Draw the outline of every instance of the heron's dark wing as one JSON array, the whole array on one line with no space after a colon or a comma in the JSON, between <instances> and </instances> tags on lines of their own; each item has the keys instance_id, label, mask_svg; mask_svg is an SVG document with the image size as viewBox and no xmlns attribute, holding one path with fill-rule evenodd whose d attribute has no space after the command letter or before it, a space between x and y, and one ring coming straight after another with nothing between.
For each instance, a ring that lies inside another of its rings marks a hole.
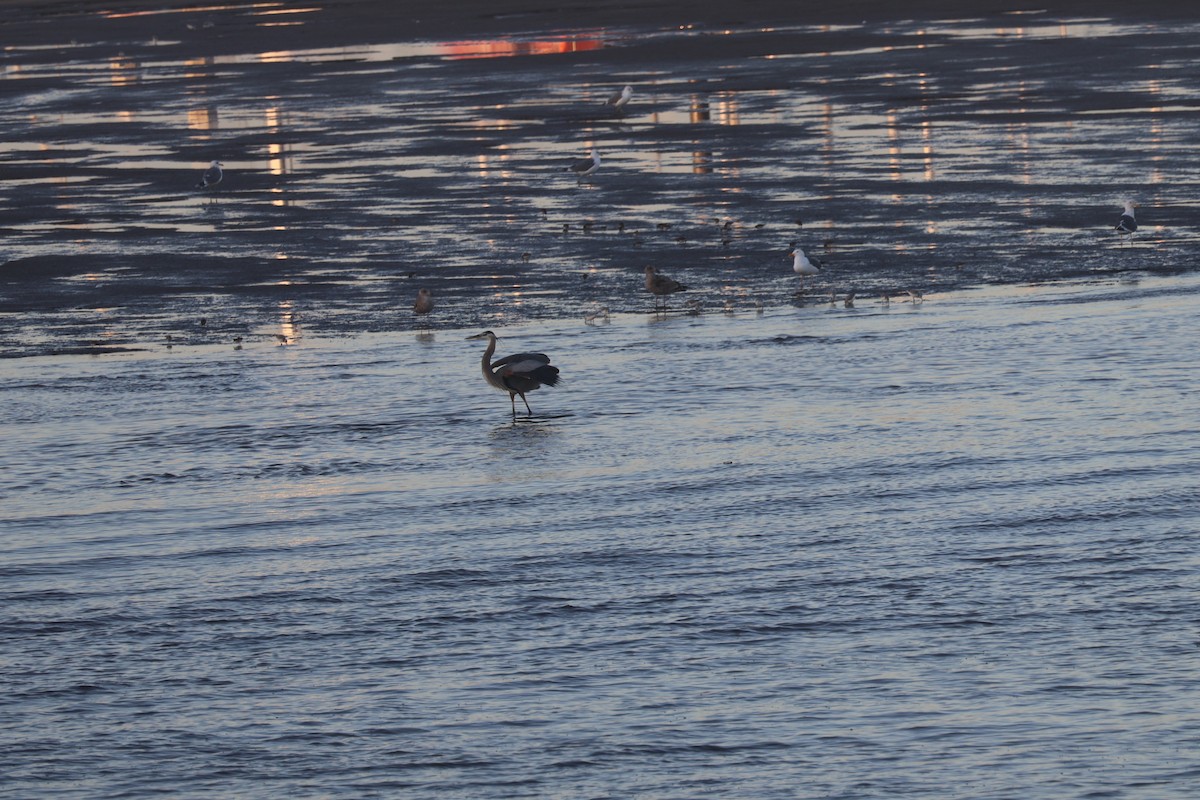
<instances>
[{"instance_id":1,"label":"heron's dark wing","mask_svg":"<svg viewBox=\"0 0 1200 800\"><path fill-rule=\"evenodd\" d=\"M511 371L520 372L526 372L531 371L539 366L550 363L550 357L542 353L520 353L507 356L492 362L491 367L493 371L507 365Z\"/></svg>"},{"instance_id":2,"label":"heron's dark wing","mask_svg":"<svg viewBox=\"0 0 1200 800\"><path fill-rule=\"evenodd\" d=\"M542 385L555 386L559 380L559 369L549 364L549 357L541 353L523 353L507 356L492 363L491 368L493 372L506 387L522 394L536 389Z\"/></svg>"},{"instance_id":3,"label":"heron's dark wing","mask_svg":"<svg viewBox=\"0 0 1200 800\"><path fill-rule=\"evenodd\" d=\"M555 386L559 381L559 369L551 365L538 363L536 367L525 371L509 371L509 367L502 367L496 372L502 383L510 389L523 393L535 390L542 385ZM532 364L536 362L520 362L525 365Z\"/></svg>"}]
</instances>

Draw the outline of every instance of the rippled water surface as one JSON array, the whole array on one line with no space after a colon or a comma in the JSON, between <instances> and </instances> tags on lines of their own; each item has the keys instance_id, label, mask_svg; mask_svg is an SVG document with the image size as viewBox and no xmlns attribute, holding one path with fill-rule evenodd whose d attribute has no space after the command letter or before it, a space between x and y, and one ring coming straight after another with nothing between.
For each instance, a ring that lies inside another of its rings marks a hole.
<instances>
[{"instance_id":1,"label":"rippled water surface","mask_svg":"<svg viewBox=\"0 0 1200 800\"><path fill-rule=\"evenodd\" d=\"M860 300L854 310L822 304L728 314L615 315L606 326L564 321L501 329L501 351L546 350L562 370L563 385L530 395L535 417L511 420L508 399L483 385L471 330L322 337L85 357L39 357L1 361L0 641L6 688L0 696L0 795L8 797L948 798L1190 798L1200 786L1200 688L1196 668L1200 438L1193 352L1200 281L1133 274L1126 280L944 293L917 304Z\"/></svg>"}]
</instances>

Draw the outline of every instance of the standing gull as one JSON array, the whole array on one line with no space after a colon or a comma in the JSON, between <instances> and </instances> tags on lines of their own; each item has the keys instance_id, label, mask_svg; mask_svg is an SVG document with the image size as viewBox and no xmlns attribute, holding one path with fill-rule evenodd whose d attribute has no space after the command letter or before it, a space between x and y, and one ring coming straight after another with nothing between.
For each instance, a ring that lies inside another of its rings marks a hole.
<instances>
[{"instance_id":1,"label":"standing gull","mask_svg":"<svg viewBox=\"0 0 1200 800\"><path fill-rule=\"evenodd\" d=\"M481 360L482 371L486 381L495 388L509 393L512 406L512 416L516 418L515 397L520 394L530 416L533 415L525 395L543 385L554 387L559 381L559 368L550 365L550 357L541 353L520 353L504 357L494 362L490 360L496 349L497 337L491 330L468 337L469 340L488 338L488 343Z\"/></svg>"},{"instance_id":2,"label":"standing gull","mask_svg":"<svg viewBox=\"0 0 1200 800\"><path fill-rule=\"evenodd\" d=\"M614 107L619 112L623 112L624 107L629 101L633 94L633 88L629 85L625 85L622 90L611 95L606 101L606 105Z\"/></svg>"},{"instance_id":3,"label":"standing gull","mask_svg":"<svg viewBox=\"0 0 1200 800\"><path fill-rule=\"evenodd\" d=\"M1133 232L1137 230L1138 225L1135 219L1135 214L1134 210L1136 205L1132 201L1126 200L1124 204L1124 211L1115 227L1118 234L1128 234L1131 242Z\"/></svg>"},{"instance_id":4,"label":"standing gull","mask_svg":"<svg viewBox=\"0 0 1200 800\"><path fill-rule=\"evenodd\" d=\"M601 159L597 150L594 146L590 151L589 158L575 159L568 169L574 173L579 180L596 172L599 168L601 164Z\"/></svg>"},{"instance_id":5,"label":"standing gull","mask_svg":"<svg viewBox=\"0 0 1200 800\"><path fill-rule=\"evenodd\" d=\"M223 171L221 162L213 160L210 165L203 173L200 179L194 188L201 190L211 190L223 180Z\"/></svg>"},{"instance_id":6,"label":"standing gull","mask_svg":"<svg viewBox=\"0 0 1200 800\"><path fill-rule=\"evenodd\" d=\"M434 309L434 304L431 292L425 288L420 288L418 295L413 307L415 314L422 315L430 313Z\"/></svg>"},{"instance_id":7,"label":"standing gull","mask_svg":"<svg viewBox=\"0 0 1200 800\"><path fill-rule=\"evenodd\" d=\"M794 256L793 269L796 274L800 276L800 291L803 292L803 280L804 276L816 275L820 273L821 262L808 258L800 248L797 248L789 254Z\"/></svg>"},{"instance_id":8,"label":"standing gull","mask_svg":"<svg viewBox=\"0 0 1200 800\"><path fill-rule=\"evenodd\" d=\"M655 268L648 265L645 269L645 289L655 296L655 309L659 310L658 298L667 296L676 292L686 291L687 287L663 274L656 273ZM666 309L666 303L664 299L662 309Z\"/></svg>"}]
</instances>

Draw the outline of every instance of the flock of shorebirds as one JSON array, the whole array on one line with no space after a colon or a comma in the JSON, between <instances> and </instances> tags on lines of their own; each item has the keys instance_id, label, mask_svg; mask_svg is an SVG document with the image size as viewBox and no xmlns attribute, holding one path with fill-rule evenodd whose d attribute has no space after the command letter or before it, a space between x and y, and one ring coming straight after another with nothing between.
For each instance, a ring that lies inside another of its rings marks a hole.
<instances>
[{"instance_id":1,"label":"flock of shorebirds","mask_svg":"<svg viewBox=\"0 0 1200 800\"><path fill-rule=\"evenodd\" d=\"M685 285L648 265L645 269L644 289L653 296L655 312L668 310L666 298L675 293L688 290ZM797 247L788 254L793 257L793 270L800 278L799 294L803 292L803 279L807 276L819 275L822 263ZM591 147L588 157L574 160L565 170L573 173L579 181L596 173L603 163L597 147ZM627 85L609 97L604 103L620 115L635 93L632 86ZM413 305L414 314L425 315L431 313L435 307L431 290L421 287ZM585 317L585 322L592 323L602 317L607 319L608 309L601 309L597 312L589 312ZM850 293L844 300L845 307L853 307L854 293ZM906 295L917 301L921 293L908 291ZM886 304L890 300L885 293L883 300ZM526 253L522 257L528 261L530 255ZM620 229L624 230L624 223L620 223ZM585 223L584 230L588 229L589 223ZM564 231L570 228L564 224Z\"/></svg>"},{"instance_id":2,"label":"flock of shorebirds","mask_svg":"<svg viewBox=\"0 0 1200 800\"><path fill-rule=\"evenodd\" d=\"M498 339L493 331L484 331L467 339L488 339L488 345L481 358L482 373L488 384L509 394L513 418L516 419L515 397L520 396L530 416L533 416L526 395L542 386L556 386L559 382L559 369L551 365L549 357L543 353L518 353L492 361ZM645 289L655 297L656 309L659 308L658 299L687 290L686 286L656 270L652 265L645 268ZM792 251L793 269L800 279L820 273L820 263L798 248ZM1126 200L1124 210L1115 227L1118 234L1131 237L1138 227L1134 210L1137 204ZM414 309L423 314L433 307L428 290L422 289ZM923 301L922 293L908 290L905 295L915 304ZM593 323L601 314L607 319L607 308L585 318L585 322ZM851 292L844 300L845 307L852 308L855 295ZM885 305L890 300L886 293L882 298ZM831 304L835 303L836 297L831 297ZM423 313L419 308L427 308Z\"/></svg>"},{"instance_id":3,"label":"flock of shorebirds","mask_svg":"<svg viewBox=\"0 0 1200 800\"><path fill-rule=\"evenodd\" d=\"M482 358L482 369L485 380L494 387L509 393L514 419L516 415L515 398L520 395L528 413L532 413L525 395L543 386L555 386L559 381L559 370L550 364L549 357L541 353L518 353L492 361L498 339L491 330L467 338L489 340ZM650 266L644 268L644 289L653 296L655 312L667 310L667 299L670 295L687 290L687 286ZM797 247L788 254L793 257L793 270L800 280L798 295L803 292L803 278L819 275L823 264ZM566 169L574 174L579 182L600 170L602 161L597 148L592 147L587 158L575 159ZM1126 199L1123 211L1115 227L1116 232L1130 240L1138 227L1135 214L1136 203ZM201 176L195 188L199 190L213 190L223 179L223 163L214 160ZM632 86L627 85L607 99L604 104L621 115L634 94ZM432 291L421 287L413 305L415 315L428 315L435 307ZM607 307L585 315L584 321L589 324L607 320L609 313ZM913 305L922 302L924 297L920 291L908 290L902 293ZM853 308L856 293L850 292L843 300L844 307ZM882 305L890 304L890 294L884 293L881 298ZM836 305L837 295L831 294L830 305Z\"/></svg>"}]
</instances>

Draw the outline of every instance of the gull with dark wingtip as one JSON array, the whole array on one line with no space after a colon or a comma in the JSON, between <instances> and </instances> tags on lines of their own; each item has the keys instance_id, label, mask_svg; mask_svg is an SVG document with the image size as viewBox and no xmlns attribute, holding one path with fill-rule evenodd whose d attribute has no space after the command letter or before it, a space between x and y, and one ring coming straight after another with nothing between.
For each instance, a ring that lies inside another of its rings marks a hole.
<instances>
[{"instance_id":1,"label":"gull with dark wingtip","mask_svg":"<svg viewBox=\"0 0 1200 800\"><path fill-rule=\"evenodd\" d=\"M601 164L601 160L597 148L591 147L589 158L576 159L567 169L575 174L578 180L582 180L582 178L594 174L599 168Z\"/></svg>"},{"instance_id":2,"label":"gull with dark wingtip","mask_svg":"<svg viewBox=\"0 0 1200 800\"><path fill-rule=\"evenodd\" d=\"M212 191L223 179L223 165L220 161L213 160L210 165L202 174L194 188L203 191ZM215 200L215 194L213 194L211 199Z\"/></svg>"},{"instance_id":3,"label":"gull with dark wingtip","mask_svg":"<svg viewBox=\"0 0 1200 800\"><path fill-rule=\"evenodd\" d=\"M516 418L515 397L521 396L528 413L532 414L525 394L544 386L555 387L559 381L559 369L551 365L549 356L541 353L521 353L510 355L493 362L491 358L496 351L497 336L490 330L468 337L468 340L487 338L488 343L481 360L482 371L486 381L495 388L509 393L512 406L512 416Z\"/></svg>"},{"instance_id":4,"label":"gull with dark wingtip","mask_svg":"<svg viewBox=\"0 0 1200 800\"><path fill-rule=\"evenodd\" d=\"M633 88L629 85L625 85L622 90L611 95L606 101L606 105L614 107L619 112L623 113L624 107L629 101L633 94Z\"/></svg>"},{"instance_id":5,"label":"gull with dark wingtip","mask_svg":"<svg viewBox=\"0 0 1200 800\"><path fill-rule=\"evenodd\" d=\"M1132 234L1136 231L1138 226L1135 217L1134 211L1136 204L1127 199L1124 204L1124 210L1115 228L1119 235L1128 234L1130 243L1132 240Z\"/></svg>"}]
</instances>

